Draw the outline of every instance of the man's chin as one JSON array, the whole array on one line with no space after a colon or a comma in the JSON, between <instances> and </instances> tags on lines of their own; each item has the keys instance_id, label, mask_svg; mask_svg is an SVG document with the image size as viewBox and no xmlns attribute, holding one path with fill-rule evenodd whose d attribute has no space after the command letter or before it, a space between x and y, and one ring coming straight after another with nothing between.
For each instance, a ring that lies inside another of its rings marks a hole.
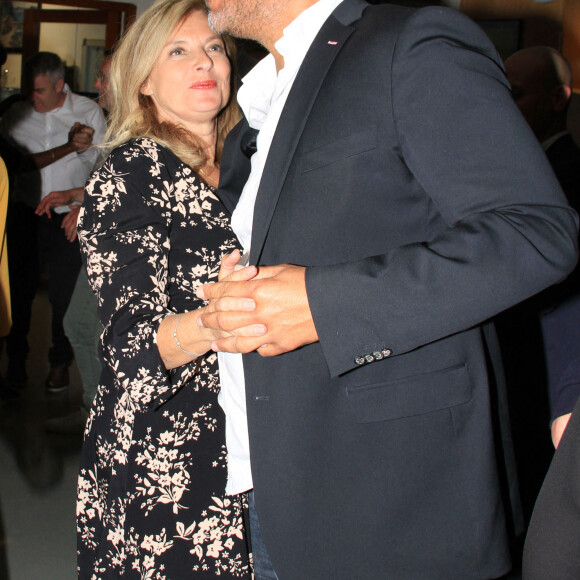
<instances>
[{"instance_id":1,"label":"man's chin","mask_svg":"<svg viewBox=\"0 0 580 580\"><path fill-rule=\"evenodd\" d=\"M216 33L221 34L228 33L228 31L222 28L222 21L219 11L210 9L208 16L208 23L211 29Z\"/></svg>"}]
</instances>

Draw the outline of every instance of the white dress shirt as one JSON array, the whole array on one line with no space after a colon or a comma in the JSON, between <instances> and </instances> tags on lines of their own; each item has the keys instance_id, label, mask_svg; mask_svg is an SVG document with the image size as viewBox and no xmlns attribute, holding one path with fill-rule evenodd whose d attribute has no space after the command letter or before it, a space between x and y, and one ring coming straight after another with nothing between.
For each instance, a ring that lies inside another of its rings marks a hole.
<instances>
[{"instance_id":1,"label":"white dress shirt","mask_svg":"<svg viewBox=\"0 0 580 580\"><path fill-rule=\"evenodd\" d=\"M90 99L71 92L67 84L63 89L67 96L62 106L45 113L36 112L29 102L17 102L9 109L2 119L1 132L23 152L32 154L44 152L67 143L70 129L77 122L94 128L93 144L99 144L103 142L106 129L105 117L99 105ZM37 171L19 174L16 181L15 199L36 207L40 200L53 191L60 191L83 186L93 169L98 156L98 150L93 147L80 154L73 152ZM67 205L53 209L58 213L64 213L70 211Z\"/></svg>"},{"instance_id":2,"label":"white dress shirt","mask_svg":"<svg viewBox=\"0 0 580 580\"><path fill-rule=\"evenodd\" d=\"M257 139L257 150L251 158L251 172L232 217L232 227L244 249L244 253L249 253L251 241L254 207L259 186L274 134L288 95L307 52L324 23L342 0L320 0L304 11L289 25L284 29L282 38L275 43L275 48L284 58L284 68L277 74L273 55L269 55L257 64L244 78L238 94L238 101L250 126L259 131ZM226 489L227 494L237 494L253 488L250 464L250 455L247 422L244 372L241 354L218 353L221 389L219 401L226 415L226 442L228 450L228 481Z\"/></svg>"}]
</instances>

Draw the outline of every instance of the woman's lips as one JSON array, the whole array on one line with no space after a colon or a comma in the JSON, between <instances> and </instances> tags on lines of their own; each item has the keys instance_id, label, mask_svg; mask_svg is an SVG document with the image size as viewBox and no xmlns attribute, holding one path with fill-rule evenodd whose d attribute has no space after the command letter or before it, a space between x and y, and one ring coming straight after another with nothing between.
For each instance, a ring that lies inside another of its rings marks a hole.
<instances>
[{"instance_id":1,"label":"woman's lips","mask_svg":"<svg viewBox=\"0 0 580 580\"><path fill-rule=\"evenodd\" d=\"M205 90L212 89L217 87L217 83L216 82L211 80L206 80L208 81L202 81L194 83L190 86L190 88L195 89L200 89Z\"/></svg>"}]
</instances>

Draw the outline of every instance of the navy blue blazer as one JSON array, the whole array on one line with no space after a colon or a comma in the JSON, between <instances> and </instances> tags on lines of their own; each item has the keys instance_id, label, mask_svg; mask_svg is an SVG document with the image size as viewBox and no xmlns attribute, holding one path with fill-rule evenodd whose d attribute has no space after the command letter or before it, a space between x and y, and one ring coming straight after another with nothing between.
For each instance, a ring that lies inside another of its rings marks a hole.
<instances>
[{"instance_id":1,"label":"navy blue blazer","mask_svg":"<svg viewBox=\"0 0 580 580\"><path fill-rule=\"evenodd\" d=\"M458 12L441 8L409 9L392 5L370 6L361 0L345 0L325 23L311 47L290 92L268 156L255 207L251 259L254 264L292 263L307 266L306 280L309 303L321 341L268 360L254 353L244 356L250 442L256 504L267 548L280 579L473 579L498 577L510 568L494 437L510 438L506 430L494 433L495 384L500 367L485 322L498 312L562 279L575 263L577 234L574 211L570 210L541 148L513 103L499 57L481 30ZM229 137L224 148L219 194L233 209L251 167L240 146L248 124L243 120Z\"/></svg>"}]
</instances>

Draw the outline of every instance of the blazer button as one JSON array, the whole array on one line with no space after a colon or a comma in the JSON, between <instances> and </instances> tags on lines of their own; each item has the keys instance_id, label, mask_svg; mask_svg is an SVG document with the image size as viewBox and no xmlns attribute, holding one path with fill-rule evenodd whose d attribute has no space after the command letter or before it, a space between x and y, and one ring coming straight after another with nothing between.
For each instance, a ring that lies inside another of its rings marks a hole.
<instances>
[{"instance_id":1,"label":"blazer button","mask_svg":"<svg viewBox=\"0 0 580 580\"><path fill-rule=\"evenodd\" d=\"M390 349L384 349L383 348L382 353L385 358L391 356L392 352L392 350Z\"/></svg>"},{"instance_id":2,"label":"blazer button","mask_svg":"<svg viewBox=\"0 0 580 580\"><path fill-rule=\"evenodd\" d=\"M368 353L365 357L366 362L370 363L374 362L375 359L374 359L373 355L369 354Z\"/></svg>"},{"instance_id":3,"label":"blazer button","mask_svg":"<svg viewBox=\"0 0 580 580\"><path fill-rule=\"evenodd\" d=\"M378 360L382 360L384 358L383 353L379 351L375 351L373 354L374 359L378 361Z\"/></svg>"},{"instance_id":4,"label":"blazer button","mask_svg":"<svg viewBox=\"0 0 580 580\"><path fill-rule=\"evenodd\" d=\"M357 356L354 360L355 364L361 366L359 365L363 365L365 363L365 359L361 356Z\"/></svg>"}]
</instances>

